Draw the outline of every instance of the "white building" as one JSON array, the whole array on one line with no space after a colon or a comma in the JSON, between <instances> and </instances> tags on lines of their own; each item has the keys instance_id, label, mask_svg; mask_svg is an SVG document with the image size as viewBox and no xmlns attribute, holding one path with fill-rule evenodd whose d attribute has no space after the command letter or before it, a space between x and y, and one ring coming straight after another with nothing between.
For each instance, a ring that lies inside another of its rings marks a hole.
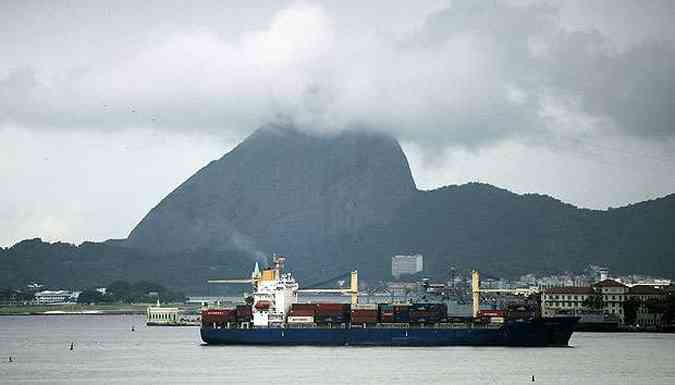
<instances>
[{"instance_id":1,"label":"white building","mask_svg":"<svg viewBox=\"0 0 675 385\"><path fill-rule=\"evenodd\" d=\"M400 278L401 275L406 274L414 274L423 271L423 257L420 253L415 255L397 255L392 258L392 275L396 278Z\"/></svg>"},{"instance_id":2,"label":"white building","mask_svg":"<svg viewBox=\"0 0 675 385\"><path fill-rule=\"evenodd\" d=\"M579 314L591 309L586 308L582 303L591 296L601 296L602 300L602 312L617 318L622 324L624 320L623 304L628 298L629 287L621 283L610 279L606 279L591 286L585 287L562 287L544 288L542 295L542 312L544 316L553 316L560 313L565 314Z\"/></svg>"},{"instance_id":3,"label":"white building","mask_svg":"<svg viewBox=\"0 0 675 385\"><path fill-rule=\"evenodd\" d=\"M57 290L57 291L47 290L35 293L35 301L37 305L59 304L77 302L80 292L78 291Z\"/></svg>"},{"instance_id":4,"label":"white building","mask_svg":"<svg viewBox=\"0 0 675 385\"><path fill-rule=\"evenodd\" d=\"M163 325L178 325L181 321L182 312L179 308L173 307L163 307L158 306L154 307L148 307L146 311L146 325L150 326Z\"/></svg>"}]
</instances>

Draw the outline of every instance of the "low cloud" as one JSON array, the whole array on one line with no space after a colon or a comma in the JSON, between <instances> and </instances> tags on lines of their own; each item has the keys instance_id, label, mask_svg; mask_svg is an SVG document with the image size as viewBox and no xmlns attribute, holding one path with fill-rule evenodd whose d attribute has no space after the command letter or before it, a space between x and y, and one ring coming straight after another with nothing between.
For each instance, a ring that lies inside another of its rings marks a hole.
<instances>
[{"instance_id":1,"label":"low cloud","mask_svg":"<svg viewBox=\"0 0 675 385\"><path fill-rule=\"evenodd\" d=\"M520 4L458 1L426 18L419 27L395 38L372 31L356 35L341 30L341 24L322 6L299 2L276 13L265 27L243 33L238 38L226 40L215 30L207 27L184 30L149 40L141 49L108 63L77 69L64 74L48 76L26 66L10 71L0 82L0 121L43 130L90 128L112 130L133 127L186 131L245 133L280 117L293 120L299 126L324 132L357 126L391 133L403 140L421 145L478 147L506 140L530 140L553 135L626 135L648 140L672 140L675 133L673 121L675 46L671 36L648 34L623 46L601 31L583 24L575 30L564 24L563 4ZM673 2L662 2L662 12L673 12Z\"/></svg>"}]
</instances>

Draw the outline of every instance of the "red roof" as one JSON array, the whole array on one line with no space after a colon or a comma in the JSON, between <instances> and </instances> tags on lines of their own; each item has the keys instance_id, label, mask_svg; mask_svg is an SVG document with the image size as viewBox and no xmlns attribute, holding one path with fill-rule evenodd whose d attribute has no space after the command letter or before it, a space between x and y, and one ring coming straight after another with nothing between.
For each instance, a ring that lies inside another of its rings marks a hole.
<instances>
[{"instance_id":1,"label":"red roof","mask_svg":"<svg viewBox=\"0 0 675 385\"><path fill-rule=\"evenodd\" d=\"M607 279L602 281L595 284L593 285L596 287L619 287L626 288L627 286L617 281L611 279Z\"/></svg>"},{"instance_id":2,"label":"red roof","mask_svg":"<svg viewBox=\"0 0 675 385\"><path fill-rule=\"evenodd\" d=\"M592 287L573 287L560 287L544 288L544 294L566 294L587 295L594 294L594 291Z\"/></svg>"}]
</instances>

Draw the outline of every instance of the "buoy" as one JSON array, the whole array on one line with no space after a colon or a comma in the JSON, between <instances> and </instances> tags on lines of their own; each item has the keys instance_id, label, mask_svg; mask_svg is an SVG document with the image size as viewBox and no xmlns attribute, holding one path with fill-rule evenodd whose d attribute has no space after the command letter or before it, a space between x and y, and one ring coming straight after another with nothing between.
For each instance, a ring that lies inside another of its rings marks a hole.
<instances>
[{"instance_id":1,"label":"buoy","mask_svg":"<svg viewBox=\"0 0 675 385\"><path fill-rule=\"evenodd\" d=\"M131 328L131 332L135 332L135 329L133 325Z\"/></svg>"},{"instance_id":2,"label":"buoy","mask_svg":"<svg viewBox=\"0 0 675 385\"><path fill-rule=\"evenodd\" d=\"M74 344L75 343L71 342L70 349L72 352L74 349Z\"/></svg>"},{"instance_id":3,"label":"buoy","mask_svg":"<svg viewBox=\"0 0 675 385\"><path fill-rule=\"evenodd\" d=\"M533 374L531 380L533 382L535 382L535 377Z\"/></svg>"},{"instance_id":4,"label":"buoy","mask_svg":"<svg viewBox=\"0 0 675 385\"><path fill-rule=\"evenodd\" d=\"M9 356L8 361L9 362L13 362L13 360L12 356Z\"/></svg>"}]
</instances>

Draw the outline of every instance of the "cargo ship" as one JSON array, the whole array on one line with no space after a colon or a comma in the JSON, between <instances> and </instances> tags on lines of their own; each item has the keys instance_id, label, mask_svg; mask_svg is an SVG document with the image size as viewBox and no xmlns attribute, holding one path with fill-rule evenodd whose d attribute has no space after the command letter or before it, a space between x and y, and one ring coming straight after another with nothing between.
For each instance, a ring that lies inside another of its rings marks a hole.
<instances>
[{"instance_id":1,"label":"cargo ship","mask_svg":"<svg viewBox=\"0 0 675 385\"><path fill-rule=\"evenodd\" d=\"M490 312L480 312L477 305L479 281L478 274L474 272L474 317L452 317L447 314L447 305L440 303L358 304L358 275L354 271L349 289L301 289L291 274L282 272L284 257L275 257L274 266L261 271L256 267L249 280L236 280L236 282L252 282L254 291L246 302L233 308L207 308L202 310L200 334L205 344L222 345L268 345L367 346L491 346L556 347L567 346L579 317L539 317L535 311L524 306ZM341 292L351 295L352 303L298 303L298 292ZM215 282L224 283L233 281L220 280Z\"/></svg>"}]
</instances>

